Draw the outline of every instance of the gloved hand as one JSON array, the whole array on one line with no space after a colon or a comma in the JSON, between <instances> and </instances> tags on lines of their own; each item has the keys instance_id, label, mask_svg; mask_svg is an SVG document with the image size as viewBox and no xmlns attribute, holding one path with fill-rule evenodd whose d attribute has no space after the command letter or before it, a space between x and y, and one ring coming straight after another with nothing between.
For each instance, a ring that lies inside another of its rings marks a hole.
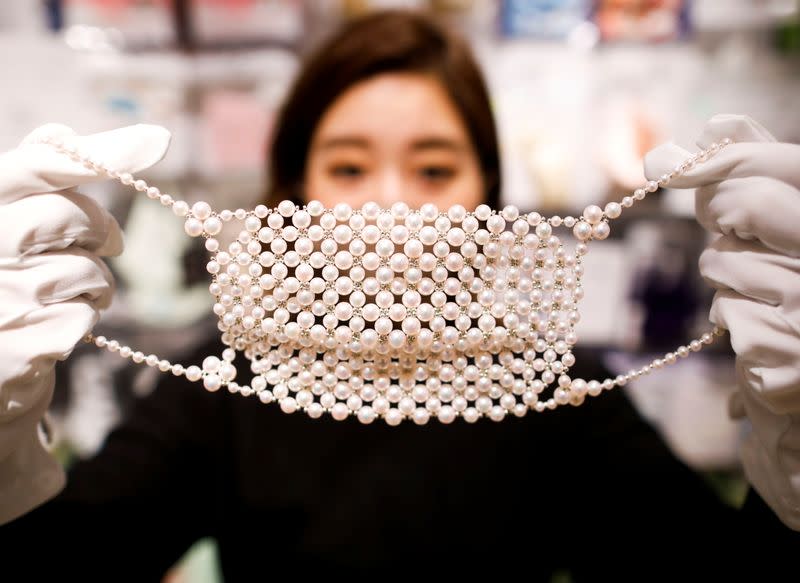
<instances>
[{"instance_id":1,"label":"gloved hand","mask_svg":"<svg viewBox=\"0 0 800 583\"><path fill-rule=\"evenodd\" d=\"M122 235L116 220L93 200L72 189L81 184L108 178L38 140L53 137L119 172L138 172L161 160L169 144L170 135L163 127L139 125L82 137L63 125L49 124L36 129L15 149L0 156L0 525L11 520L54 496L64 485L64 473L56 461L45 451L38 437L38 425L51 401L55 380L54 365L57 360L64 359L97 322L99 311L109 305L113 292L113 277L100 257L119 254L123 249Z\"/></svg>"},{"instance_id":2,"label":"gloved hand","mask_svg":"<svg viewBox=\"0 0 800 583\"><path fill-rule=\"evenodd\" d=\"M748 480L786 525L800 531L800 145L780 143L760 125L745 116L721 115L710 119L697 143L702 149L727 137L735 142L669 184L675 188L696 188L696 216L701 225L716 236L700 257L700 273L716 289L709 320L728 330L736 358L738 389L732 404L733 413L746 414L753 428L742 444L740 455ZM648 153L644 167L648 179L656 180L682 162L690 153L670 143Z\"/></svg>"}]
</instances>

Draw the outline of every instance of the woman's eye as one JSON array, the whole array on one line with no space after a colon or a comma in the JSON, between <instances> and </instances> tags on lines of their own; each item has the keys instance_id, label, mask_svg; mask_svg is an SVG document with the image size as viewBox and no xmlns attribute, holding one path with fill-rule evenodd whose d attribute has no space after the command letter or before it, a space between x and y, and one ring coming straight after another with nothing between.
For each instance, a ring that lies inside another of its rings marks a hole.
<instances>
[{"instance_id":1,"label":"woman's eye","mask_svg":"<svg viewBox=\"0 0 800 583\"><path fill-rule=\"evenodd\" d=\"M347 164L335 165L331 170L331 174L337 177L350 178L359 177L364 173L363 168L357 165Z\"/></svg>"},{"instance_id":2,"label":"woman's eye","mask_svg":"<svg viewBox=\"0 0 800 583\"><path fill-rule=\"evenodd\" d=\"M442 181L451 178L455 175L455 171L452 167L442 166L427 166L420 169L419 173L423 179L430 181Z\"/></svg>"}]
</instances>

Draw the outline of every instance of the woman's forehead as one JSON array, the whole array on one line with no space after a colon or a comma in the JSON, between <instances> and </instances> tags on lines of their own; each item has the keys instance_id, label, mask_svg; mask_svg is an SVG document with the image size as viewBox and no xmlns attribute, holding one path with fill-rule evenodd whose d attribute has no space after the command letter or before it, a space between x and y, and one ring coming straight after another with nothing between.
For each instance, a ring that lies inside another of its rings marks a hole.
<instances>
[{"instance_id":1,"label":"woman's forehead","mask_svg":"<svg viewBox=\"0 0 800 583\"><path fill-rule=\"evenodd\" d=\"M323 116L315 133L314 145L362 145L366 142L397 140L417 143L421 146L457 145L467 140L467 132L457 110L444 89L436 79L425 74L392 73L380 75L356 84L340 95Z\"/></svg>"}]
</instances>

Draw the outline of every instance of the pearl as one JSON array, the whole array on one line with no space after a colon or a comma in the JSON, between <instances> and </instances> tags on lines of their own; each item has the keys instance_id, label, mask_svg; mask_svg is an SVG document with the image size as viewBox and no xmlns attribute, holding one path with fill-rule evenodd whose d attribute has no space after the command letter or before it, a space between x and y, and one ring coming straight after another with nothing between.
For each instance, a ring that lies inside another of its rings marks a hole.
<instances>
[{"instance_id":1,"label":"pearl","mask_svg":"<svg viewBox=\"0 0 800 583\"><path fill-rule=\"evenodd\" d=\"M195 218L188 218L184 224L184 229L187 234L192 237L200 236L203 232L204 227L202 222Z\"/></svg>"},{"instance_id":2,"label":"pearl","mask_svg":"<svg viewBox=\"0 0 800 583\"><path fill-rule=\"evenodd\" d=\"M249 232L254 233L258 231L261 227L261 221L258 217L254 216L248 216L245 220L245 229Z\"/></svg>"},{"instance_id":3,"label":"pearl","mask_svg":"<svg viewBox=\"0 0 800 583\"><path fill-rule=\"evenodd\" d=\"M446 405L439 409L437 417L440 422L444 424L449 424L453 422L456 417L456 412L454 408L450 406Z\"/></svg>"},{"instance_id":4,"label":"pearl","mask_svg":"<svg viewBox=\"0 0 800 583\"><path fill-rule=\"evenodd\" d=\"M292 215L296 208L295 204L291 201L287 200L282 200L278 205L278 212L284 217L288 217Z\"/></svg>"},{"instance_id":5,"label":"pearl","mask_svg":"<svg viewBox=\"0 0 800 583\"><path fill-rule=\"evenodd\" d=\"M473 423L477 421L480 417L480 413L473 407L468 407L463 411L462 415L465 420L469 423Z\"/></svg>"},{"instance_id":6,"label":"pearl","mask_svg":"<svg viewBox=\"0 0 800 583\"><path fill-rule=\"evenodd\" d=\"M385 417L386 423L391 426L397 426L403 421L404 415L397 409L393 409L395 408L389 410Z\"/></svg>"},{"instance_id":7,"label":"pearl","mask_svg":"<svg viewBox=\"0 0 800 583\"><path fill-rule=\"evenodd\" d=\"M191 214L197 219L202 221L206 219L210 216L212 212L211 208L209 204L203 201L199 201L194 203L191 210Z\"/></svg>"},{"instance_id":8,"label":"pearl","mask_svg":"<svg viewBox=\"0 0 800 583\"><path fill-rule=\"evenodd\" d=\"M185 371L185 375L187 379L193 382L200 380L202 376L202 370L198 367L194 365L187 367Z\"/></svg>"},{"instance_id":9,"label":"pearl","mask_svg":"<svg viewBox=\"0 0 800 583\"><path fill-rule=\"evenodd\" d=\"M415 424L420 425L424 425L429 421L430 417L430 412L423 408L417 408L413 411L412 418Z\"/></svg>"},{"instance_id":10,"label":"pearl","mask_svg":"<svg viewBox=\"0 0 800 583\"><path fill-rule=\"evenodd\" d=\"M336 420L341 421L347 418L350 414L350 410L345 403L337 402L331 409L331 416Z\"/></svg>"},{"instance_id":11,"label":"pearl","mask_svg":"<svg viewBox=\"0 0 800 583\"><path fill-rule=\"evenodd\" d=\"M280 407L283 412L289 414L294 413L298 408L298 403L293 397L287 397L280 400Z\"/></svg>"},{"instance_id":12,"label":"pearl","mask_svg":"<svg viewBox=\"0 0 800 583\"><path fill-rule=\"evenodd\" d=\"M188 204L184 201L175 201L172 206L172 210L175 215L179 217L185 217L189 212L189 208Z\"/></svg>"},{"instance_id":13,"label":"pearl","mask_svg":"<svg viewBox=\"0 0 800 583\"><path fill-rule=\"evenodd\" d=\"M360 422L364 424L369 424L373 422L377 416L375 412L372 407L368 406L364 406L359 409L357 413L357 417Z\"/></svg>"},{"instance_id":14,"label":"pearl","mask_svg":"<svg viewBox=\"0 0 800 583\"><path fill-rule=\"evenodd\" d=\"M220 365L219 371L219 375L222 380L227 381L231 381L235 379L237 372L236 368L231 364L227 364Z\"/></svg>"},{"instance_id":15,"label":"pearl","mask_svg":"<svg viewBox=\"0 0 800 583\"><path fill-rule=\"evenodd\" d=\"M210 374L205 376L203 380L203 384L206 389L211 392L215 392L220 388L222 383L222 379L218 375L214 374Z\"/></svg>"},{"instance_id":16,"label":"pearl","mask_svg":"<svg viewBox=\"0 0 800 583\"><path fill-rule=\"evenodd\" d=\"M542 222L537 225L535 231L536 236L541 239L549 237L552 233L552 228L547 222Z\"/></svg>"},{"instance_id":17,"label":"pearl","mask_svg":"<svg viewBox=\"0 0 800 583\"><path fill-rule=\"evenodd\" d=\"M610 233L610 225L606 222L602 222L595 225L592 230L592 235L595 239L602 240L606 239Z\"/></svg>"},{"instance_id":18,"label":"pearl","mask_svg":"<svg viewBox=\"0 0 800 583\"><path fill-rule=\"evenodd\" d=\"M573 233L576 238L582 241L588 240L591 236L593 230L591 225L587 222L583 221L578 221L573 229Z\"/></svg>"},{"instance_id":19,"label":"pearl","mask_svg":"<svg viewBox=\"0 0 800 583\"><path fill-rule=\"evenodd\" d=\"M214 356L210 356L205 358L202 364L202 371L209 373L216 373L220 368L221 364L219 358Z\"/></svg>"},{"instance_id":20,"label":"pearl","mask_svg":"<svg viewBox=\"0 0 800 583\"><path fill-rule=\"evenodd\" d=\"M608 202L605 207L605 214L608 218L613 219L617 218L621 215L622 211L622 207L619 203L615 202Z\"/></svg>"},{"instance_id":21,"label":"pearl","mask_svg":"<svg viewBox=\"0 0 800 583\"><path fill-rule=\"evenodd\" d=\"M209 235L215 235L219 233L222 229L222 222L218 217L212 216L203 221L203 230Z\"/></svg>"},{"instance_id":22,"label":"pearl","mask_svg":"<svg viewBox=\"0 0 800 583\"><path fill-rule=\"evenodd\" d=\"M589 205L584 209L583 214L583 218L591 225L595 225L599 223L602 219L603 215L603 210L599 206L595 205Z\"/></svg>"}]
</instances>

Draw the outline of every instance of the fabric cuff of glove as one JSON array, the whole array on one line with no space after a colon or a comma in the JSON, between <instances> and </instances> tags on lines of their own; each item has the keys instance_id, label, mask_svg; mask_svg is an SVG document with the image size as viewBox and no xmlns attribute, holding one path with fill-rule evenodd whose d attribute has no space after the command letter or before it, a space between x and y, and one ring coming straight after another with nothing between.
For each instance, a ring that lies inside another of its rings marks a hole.
<instances>
[{"instance_id":1,"label":"fabric cuff of glove","mask_svg":"<svg viewBox=\"0 0 800 583\"><path fill-rule=\"evenodd\" d=\"M64 470L43 446L39 437L37 428L35 425L23 436L15 449L4 459L0 461L0 525L7 523L30 511L53 497L64 487L66 479Z\"/></svg>"}]
</instances>

